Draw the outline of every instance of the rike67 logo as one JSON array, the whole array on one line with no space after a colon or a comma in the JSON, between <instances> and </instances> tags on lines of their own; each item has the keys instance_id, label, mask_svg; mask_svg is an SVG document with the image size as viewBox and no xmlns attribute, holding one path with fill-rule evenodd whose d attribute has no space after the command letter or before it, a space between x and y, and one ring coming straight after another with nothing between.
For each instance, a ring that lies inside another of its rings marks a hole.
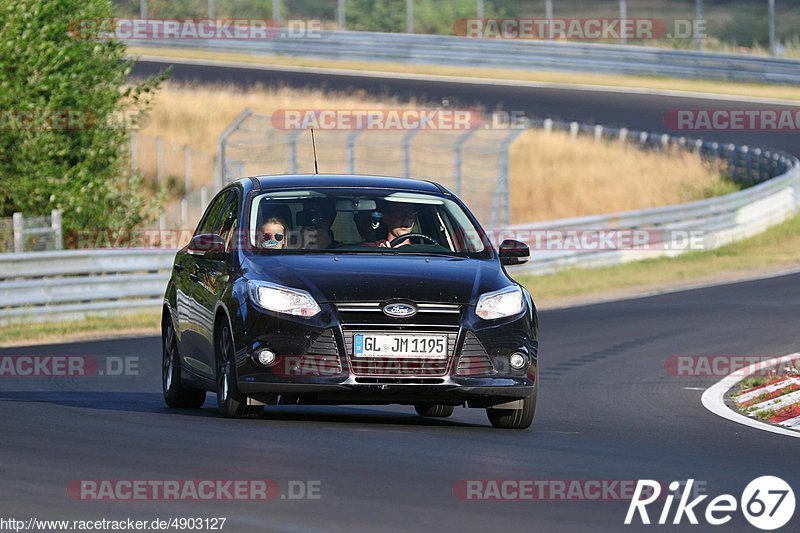
<instances>
[{"instance_id":1,"label":"rike67 logo","mask_svg":"<svg viewBox=\"0 0 800 533\"><path fill-rule=\"evenodd\" d=\"M704 513L701 505L709 495L700 495L690 500L694 479L689 479L685 484L675 481L669 484L669 492L663 500L663 506L659 515L652 518L660 525L670 524L679 525L685 518L690 524L699 525L698 514L708 524L716 526L727 524L739 509L749 523L756 528L763 530L775 530L787 524L792 518L795 508L795 495L790 485L782 479L774 476L762 476L750 482L744 490L739 501L731 494L722 494L706 502ZM634 523L637 516L641 523L647 525L651 524L651 517L648 513L648 506L658 501L651 511L656 510L662 500L662 485L656 480L638 480L624 523L628 525ZM673 512L673 505L677 495L678 502Z\"/></svg>"}]
</instances>

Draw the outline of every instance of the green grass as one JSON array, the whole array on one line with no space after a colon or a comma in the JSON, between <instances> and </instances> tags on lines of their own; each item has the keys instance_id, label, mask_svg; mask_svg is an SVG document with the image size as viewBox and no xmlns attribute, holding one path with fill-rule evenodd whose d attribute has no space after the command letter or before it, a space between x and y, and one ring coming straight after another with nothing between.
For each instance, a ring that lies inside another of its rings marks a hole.
<instances>
[{"instance_id":1,"label":"green grass","mask_svg":"<svg viewBox=\"0 0 800 533\"><path fill-rule=\"evenodd\" d=\"M795 217L758 235L711 251L690 252L674 258L659 258L615 266L592 269L572 268L555 273L541 276L527 275L516 276L517 280L528 288L537 302L561 298L593 295L621 289L642 288L701 279L718 274L800 264L800 215ZM532 261L536 261L536 252L532 251Z\"/></svg>"},{"instance_id":2,"label":"green grass","mask_svg":"<svg viewBox=\"0 0 800 533\"><path fill-rule=\"evenodd\" d=\"M118 313L111 316L99 316L93 315L83 319L68 320L64 321L29 322L9 324L0 326L0 345L14 345L26 343L62 342L72 340L102 336L119 336L137 334L157 334L160 330L160 312Z\"/></svg>"}]
</instances>

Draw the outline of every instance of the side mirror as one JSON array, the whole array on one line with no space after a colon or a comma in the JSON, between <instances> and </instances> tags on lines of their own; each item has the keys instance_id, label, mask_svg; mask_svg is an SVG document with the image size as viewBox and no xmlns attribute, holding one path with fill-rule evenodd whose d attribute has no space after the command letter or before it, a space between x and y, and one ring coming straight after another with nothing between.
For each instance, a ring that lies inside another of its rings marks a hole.
<instances>
[{"instance_id":1,"label":"side mirror","mask_svg":"<svg viewBox=\"0 0 800 533\"><path fill-rule=\"evenodd\" d=\"M221 236L214 234L200 234L193 237L189 243L188 250L189 254L212 258L221 258L225 253L225 243Z\"/></svg>"},{"instance_id":2,"label":"side mirror","mask_svg":"<svg viewBox=\"0 0 800 533\"><path fill-rule=\"evenodd\" d=\"M499 247L499 256L502 264L507 266L520 265L529 261L530 257L530 250L527 244L516 240L504 240Z\"/></svg>"}]
</instances>

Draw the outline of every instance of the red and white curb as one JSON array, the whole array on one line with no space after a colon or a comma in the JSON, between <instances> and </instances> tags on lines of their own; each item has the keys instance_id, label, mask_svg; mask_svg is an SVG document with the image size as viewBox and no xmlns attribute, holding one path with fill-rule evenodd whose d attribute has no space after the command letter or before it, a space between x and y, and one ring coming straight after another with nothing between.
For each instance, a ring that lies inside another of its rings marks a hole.
<instances>
[{"instance_id":1,"label":"red and white curb","mask_svg":"<svg viewBox=\"0 0 800 533\"><path fill-rule=\"evenodd\" d=\"M703 394L701 399L703 406L713 413L721 417L743 425L764 431L800 438L800 416L782 422L778 425L770 424L744 415L733 410L726 405L725 400L728 391L744 379L768 367L776 366L800 359L800 353L795 353L759 362L737 371L727 376L706 390ZM756 410L780 408L800 401L800 392L794 392L775 399L771 399L756 405ZM767 392L774 392L792 385L794 383L777 383L745 394L757 393L747 398L751 399ZM798 378L789 378L784 381L791 381Z\"/></svg>"}]
</instances>

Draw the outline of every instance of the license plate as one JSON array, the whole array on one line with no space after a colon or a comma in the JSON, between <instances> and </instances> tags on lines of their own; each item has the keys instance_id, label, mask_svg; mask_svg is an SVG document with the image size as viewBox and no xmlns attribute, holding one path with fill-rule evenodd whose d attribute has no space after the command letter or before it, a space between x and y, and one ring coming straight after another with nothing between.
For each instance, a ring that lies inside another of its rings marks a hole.
<instances>
[{"instance_id":1,"label":"license plate","mask_svg":"<svg viewBox=\"0 0 800 533\"><path fill-rule=\"evenodd\" d=\"M402 358L447 359L447 335L419 335L389 334L356 333L354 337L354 357L385 357Z\"/></svg>"}]
</instances>

